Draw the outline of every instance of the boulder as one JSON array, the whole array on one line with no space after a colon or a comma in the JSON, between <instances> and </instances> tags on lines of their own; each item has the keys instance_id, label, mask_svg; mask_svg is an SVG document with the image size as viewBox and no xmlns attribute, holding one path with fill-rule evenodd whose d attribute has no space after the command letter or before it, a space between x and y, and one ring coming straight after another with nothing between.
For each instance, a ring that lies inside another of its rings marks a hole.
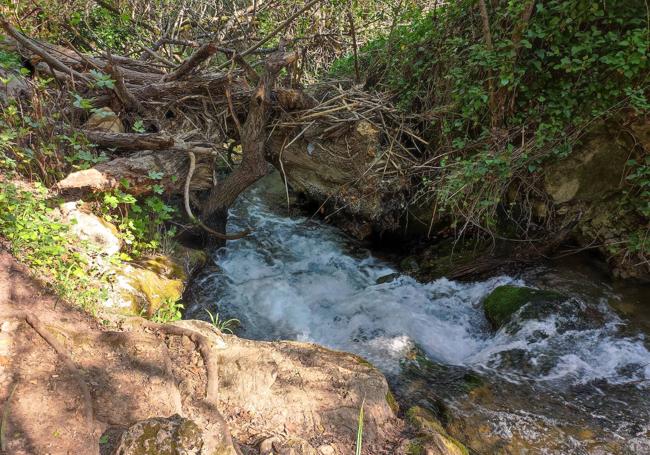
<instances>
[{"instance_id":1,"label":"boulder","mask_svg":"<svg viewBox=\"0 0 650 455\"><path fill-rule=\"evenodd\" d=\"M560 303L567 299L566 297L556 292L509 285L504 285L498 287L487 296L483 303L486 317L494 329L498 329L510 321L513 315L526 304L530 304L534 306Z\"/></svg>"},{"instance_id":2,"label":"boulder","mask_svg":"<svg viewBox=\"0 0 650 455\"><path fill-rule=\"evenodd\" d=\"M83 204L77 201L61 204L60 211L63 221L70 223L72 233L81 240L89 242L96 250L100 255L111 256L117 254L121 247L121 241L119 237L117 228L112 224L93 214L83 210Z\"/></svg>"}]
</instances>

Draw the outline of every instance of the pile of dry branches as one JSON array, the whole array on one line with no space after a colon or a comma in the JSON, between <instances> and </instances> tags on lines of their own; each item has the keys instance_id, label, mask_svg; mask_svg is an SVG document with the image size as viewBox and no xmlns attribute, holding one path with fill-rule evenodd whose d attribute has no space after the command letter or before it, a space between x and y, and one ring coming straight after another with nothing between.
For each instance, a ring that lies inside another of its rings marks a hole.
<instances>
[{"instance_id":1,"label":"pile of dry branches","mask_svg":"<svg viewBox=\"0 0 650 455\"><path fill-rule=\"evenodd\" d=\"M141 57L116 55L107 50L90 55L74 47L53 45L24 35L5 19L0 22L9 39L8 43L32 66L35 73L53 78L57 84L50 89L65 94L61 120L54 129L61 134L79 132L100 149L108 152L113 160L73 174L58 184L63 189L106 190L118 186L124 178L131 182L129 192L144 192L149 186L147 166L152 165L174 178L163 181L166 191L184 194L186 212L191 219L219 239L238 238L246 234L224 235L227 211L239 194L267 172L266 148L270 135L280 133L298 138L316 122L324 138L340 136L363 119L381 130L385 145L365 173L376 173L383 178L408 177L410 168L417 163L418 147L427 143L407 126L410 120L391 106L386 96L369 94L349 84L345 89L336 83L318 84L304 89L284 88L275 84L280 70L296 63L300 52L287 52L282 41L276 50L262 47L297 17L320 0L309 1L267 36L239 52L211 40L202 44L190 43L195 50L177 65L156 51L171 38L163 38L146 50ZM132 131L137 120L146 132L97 131L88 127L88 119L93 112L114 112L126 131ZM241 146L242 155L238 166L222 181L217 180L215 168L218 163L232 163L230 156L235 145ZM255 68L244 56L263 56L263 72ZM218 53L225 56L221 64L209 64ZM199 206L201 214L197 219L192 212L192 205ZM111 84L99 84L102 78L110 80ZM79 106L79 99L86 101L87 105ZM201 198L194 192L204 190Z\"/></svg>"}]
</instances>

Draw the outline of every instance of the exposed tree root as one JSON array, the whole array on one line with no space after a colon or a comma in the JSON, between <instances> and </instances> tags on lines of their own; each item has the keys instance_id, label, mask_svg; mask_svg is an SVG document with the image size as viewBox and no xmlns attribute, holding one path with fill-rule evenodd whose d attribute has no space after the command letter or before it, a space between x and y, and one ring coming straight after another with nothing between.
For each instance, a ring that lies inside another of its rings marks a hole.
<instances>
[{"instance_id":1,"label":"exposed tree root","mask_svg":"<svg viewBox=\"0 0 650 455\"><path fill-rule=\"evenodd\" d=\"M201 355L206 371L207 380L205 401L215 411L215 416L223 428L224 436L227 444L233 447L240 453L240 452L233 440L227 422L217 407L218 401L218 362L213 353L213 349L212 344L208 338L196 331L175 325L171 324L163 324L157 323L147 320L141 320L139 324L143 327L162 332L169 335L184 336L188 337L195 345Z\"/></svg>"},{"instance_id":2,"label":"exposed tree root","mask_svg":"<svg viewBox=\"0 0 650 455\"><path fill-rule=\"evenodd\" d=\"M50 334L46 328L37 317L25 312L18 312L11 315L13 318L25 320L55 351L69 372L74 376L77 381L84 400L85 416L88 427L91 428L94 423L94 414L91 395L88 387L83 378L82 374L78 369L67 353L65 349L54 336Z\"/></svg>"}]
</instances>

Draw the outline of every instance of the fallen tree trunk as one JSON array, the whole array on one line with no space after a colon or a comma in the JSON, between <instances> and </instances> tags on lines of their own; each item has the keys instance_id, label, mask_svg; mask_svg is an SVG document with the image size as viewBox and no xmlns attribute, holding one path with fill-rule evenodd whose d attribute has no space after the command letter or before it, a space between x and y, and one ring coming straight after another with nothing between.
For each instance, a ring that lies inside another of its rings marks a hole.
<instances>
[{"instance_id":1,"label":"fallen tree trunk","mask_svg":"<svg viewBox=\"0 0 650 455\"><path fill-rule=\"evenodd\" d=\"M189 164L187 154L174 150L162 151L141 151L125 157L120 157L102 164L97 165L90 169L73 172L57 184L57 188L63 193L76 193L108 191L119 188L124 180L128 183L128 188L122 187L123 191L136 195L152 194L155 185L159 185L168 194L182 194L184 189L184 176L188 174ZM190 187L191 192L208 190L213 187L213 168L218 157L208 154L201 154L198 159Z\"/></svg>"}]
</instances>

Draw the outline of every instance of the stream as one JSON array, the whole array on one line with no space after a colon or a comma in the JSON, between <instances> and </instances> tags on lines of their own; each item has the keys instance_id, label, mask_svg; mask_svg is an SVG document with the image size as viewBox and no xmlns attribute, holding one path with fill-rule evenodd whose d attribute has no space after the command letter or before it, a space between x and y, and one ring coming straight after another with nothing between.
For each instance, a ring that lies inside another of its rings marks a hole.
<instances>
[{"instance_id":1,"label":"stream","mask_svg":"<svg viewBox=\"0 0 650 455\"><path fill-rule=\"evenodd\" d=\"M456 282L443 278L425 284L400 274L395 266L374 256L367 248L328 225L300 216L287 216L284 188L277 176L268 177L243 196L231 213L229 229L235 232L251 225L255 230L250 237L229 243L216 253L218 269L197 282L198 295L185 316L206 320L204 309L241 320L240 337L265 340L291 339L318 343L327 347L360 354L384 372L402 408L417 404L438 413L451 434L477 453L620 454L650 454L650 345L646 335L650 330L647 288L617 289L587 267L571 262L534 268L515 276L499 276L476 282ZM524 306L507 325L494 332L483 315L482 300L496 287L507 283L560 291L569 297L556 311L527 314Z\"/></svg>"}]
</instances>

